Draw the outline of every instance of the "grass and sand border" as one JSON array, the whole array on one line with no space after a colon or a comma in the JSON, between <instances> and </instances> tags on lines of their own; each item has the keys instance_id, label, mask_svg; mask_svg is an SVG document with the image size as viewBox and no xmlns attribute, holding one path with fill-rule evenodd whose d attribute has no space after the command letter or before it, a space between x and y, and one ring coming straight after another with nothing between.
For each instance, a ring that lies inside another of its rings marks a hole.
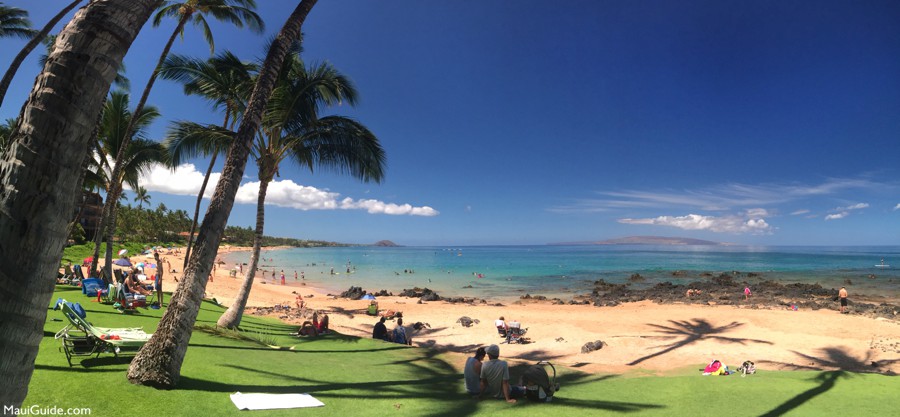
<instances>
[{"instance_id":1,"label":"grass and sand border","mask_svg":"<svg viewBox=\"0 0 900 417\"><path fill-rule=\"evenodd\" d=\"M74 358L74 367L69 367L54 334L66 324L60 312L50 310L25 406L88 407L96 417L141 411L171 415L226 415L240 413L228 399L232 392L309 393L325 403L325 407L303 410L303 414L329 416L427 415L431 416L508 415L527 409L527 415L612 415L622 413L642 415L769 415L888 415L894 412L889 400L900 386L900 380L891 376L833 371L763 371L753 376L701 377L693 365L651 377L639 370L628 374L588 374L557 366L562 389L551 404L520 403L512 406L500 401L474 401L463 394L463 384L459 369L464 360L463 355L422 348L411 348L369 339L334 334L312 339L300 339L290 335L297 327L266 318L245 316L242 333L225 337L212 328L224 308L204 301L176 389L167 391L132 385L124 378L131 355ZM60 286L53 296L79 302L86 308L89 321L105 327L142 327L149 332L154 331L163 310L139 309L137 314L120 314L110 306L92 302L76 288ZM295 415L297 410L252 411L258 416ZM527 364L518 364L510 371L515 380Z\"/></svg>"}]
</instances>

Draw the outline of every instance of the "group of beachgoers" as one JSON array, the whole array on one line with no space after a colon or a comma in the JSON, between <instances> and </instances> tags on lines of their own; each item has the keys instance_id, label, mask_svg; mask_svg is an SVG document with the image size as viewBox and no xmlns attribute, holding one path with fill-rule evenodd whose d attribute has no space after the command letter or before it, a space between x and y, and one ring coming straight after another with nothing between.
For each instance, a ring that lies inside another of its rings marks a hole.
<instances>
[{"instance_id":1,"label":"group of beachgoers","mask_svg":"<svg viewBox=\"0 0 900 417\"><path fill-rule=\"evenodd\" d=\"M486 396L490 398L503 399L509 403L517 403L517 398L525 394L525 385L510 385L509 367L507 362L499 359L500 353L499 345L493 344L486 347L480 347L476 349L474 356L468 358L464 367L464 377L466 392L476 400ZM484 360L487 355L488 361Z\"/></svg>"}]
</instances>

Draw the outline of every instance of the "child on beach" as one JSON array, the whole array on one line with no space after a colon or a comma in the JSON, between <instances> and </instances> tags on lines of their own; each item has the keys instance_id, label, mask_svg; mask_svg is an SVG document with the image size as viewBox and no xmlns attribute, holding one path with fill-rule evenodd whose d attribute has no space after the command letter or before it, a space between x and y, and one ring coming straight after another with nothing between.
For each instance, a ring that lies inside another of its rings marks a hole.
<instances>
[{"instance_id":1,"label":"child on beach","mask_svg":"<svg viewBox=\"0 0 900 417\"><path fill-rule=\"evenodd\" d=\"M749 290L749 286L745 286L744 292L745 298L745 300L748 300L752 294L750 288Z\"/></svg>"}]
</instances>

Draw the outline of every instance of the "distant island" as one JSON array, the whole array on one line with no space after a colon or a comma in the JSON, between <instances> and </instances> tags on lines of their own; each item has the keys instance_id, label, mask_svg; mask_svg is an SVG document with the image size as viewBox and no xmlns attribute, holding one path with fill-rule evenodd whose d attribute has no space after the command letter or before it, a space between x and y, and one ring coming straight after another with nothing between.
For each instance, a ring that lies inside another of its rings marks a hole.
<instances>
[{"instance_id":1,"label":"distant island","mask_svg":"<svg viewBox=\"0 0 900 417\"><path fill-rule=\"evenodd\" d=\"M728 245L725 243L696 239L671 237L651 236L633 236L627 237L598 241L567 242L559 243L551 243L551 245L656 245L679 246L697 245L710 246Z\"/></svg>"},{"instance_id":2,"label":"distant island","mask_svg":"<svg viewBox=\"0 0 900 417\"><path fill-rule=\"evenodd\" d=\"M401 246L389 240L382 240L373 244L372 246L385 247L397 247Z\"/></svg>"}]
</instances>

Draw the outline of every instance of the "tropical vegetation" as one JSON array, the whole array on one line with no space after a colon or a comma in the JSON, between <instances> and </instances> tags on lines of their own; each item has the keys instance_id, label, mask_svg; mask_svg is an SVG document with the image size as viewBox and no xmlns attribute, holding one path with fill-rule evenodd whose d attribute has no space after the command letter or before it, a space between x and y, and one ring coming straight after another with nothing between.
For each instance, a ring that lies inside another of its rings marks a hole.
<instances>
[{"instance_id":1,"label":"tropical vegetation","mask_svg":"<svg viewBox=\"0 0 900 417\"><path fill-rule=\"evenodd\" d=\"M135 115L141 114L161 69L177 37L184 36L185 26L189 23L201 28L205 39L214 53L214 40L206 17L210 16L219 21L227 22L239 28L245 25L257 32L261 32L264 26L263 21L253 10L255 6L255 0L188 0L184 2L167 1L163 3L153 19L154 26L158 26L164 18L171 17L177 19L177 24L164 47L134 110ZM122 170L125 156L124 152L137 126L138 120L133 117L124 130L124 142L119 152L115 155L112 176L117 178ZM102 212L111 214L113 202L117 200L122 191L121 185L114 185L108 191L108 197ZM109 245L107 247L105 271L107 275L111 274L112 258ZM105 233L107 241L113 236L115 221L106 223Z\"/></svg>"}]
</instances>

